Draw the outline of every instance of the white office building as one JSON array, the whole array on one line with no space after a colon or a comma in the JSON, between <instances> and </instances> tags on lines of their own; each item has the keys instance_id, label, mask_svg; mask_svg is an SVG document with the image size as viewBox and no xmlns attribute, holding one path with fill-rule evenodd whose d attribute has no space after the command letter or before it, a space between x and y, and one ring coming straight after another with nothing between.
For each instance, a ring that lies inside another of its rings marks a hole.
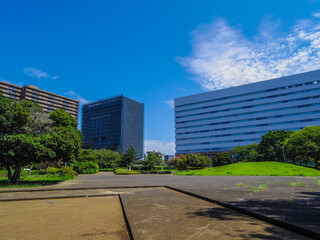
<instances>
[{"instance_id":1,"label":"white office building","mask_svg":"<svg viewBox=\"0 0 320 240\"><path fill-rule=\"evenodd\" d=\"M245 85L188 96L175 99L175 120L176 154L197 153L211 154L216 152L227 151L236 146L244 145L259 142L264 134L270 131L277 130L299 130L307 126L314 125L320 125L320 70L314 71Z\"/></svg>"}]
</instances>

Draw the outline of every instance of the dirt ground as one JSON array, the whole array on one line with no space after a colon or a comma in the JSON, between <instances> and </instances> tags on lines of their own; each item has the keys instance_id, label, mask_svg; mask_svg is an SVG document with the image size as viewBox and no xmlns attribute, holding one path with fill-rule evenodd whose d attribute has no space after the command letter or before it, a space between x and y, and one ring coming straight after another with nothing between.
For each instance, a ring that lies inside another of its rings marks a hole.
<instances>
[{"instance_id":1,"label":"dirt ground","mask_svg":"<svg viewBox=\"0 0 320 240\"><path fill-rule=\"evenodd\" d=\"M92 239L96 240L105 239L116 240L120 239L126 240L130 240L127 230L118 196L111 196L107 197L72 198L68 199L37 200L5 202L1 202L0 207L0 231L2 240L36 240L40 239L53 240L65 239L70 240L75 239L79 240L84 239Z\"/></svg>"}]
</instances>

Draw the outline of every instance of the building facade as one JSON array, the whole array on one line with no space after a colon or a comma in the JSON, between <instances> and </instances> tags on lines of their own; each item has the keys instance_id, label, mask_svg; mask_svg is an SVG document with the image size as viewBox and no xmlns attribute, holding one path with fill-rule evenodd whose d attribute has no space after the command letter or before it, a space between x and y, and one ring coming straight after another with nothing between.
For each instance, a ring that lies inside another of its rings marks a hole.
<instances>
[{"instance_id":1,"label":"building facade","mask_svg":"<svg viewBox=\"0 0 320 240\"><path fill-rule=\"evenodd\" d=\"M320 70L314 71L250 84L183 97L175 99L175 124L176 154L198 153L211 154L218 152L231 150L233 147L246 145L259 142L264 134L270 131L279 130L299 130L307 126L314 125L320 125Z\"/></svg>"},{"instance_id":2,"label":"building facade","mask_svg":"<svg viewBox=\"0 0 320 240\"><path fill-rule=\"evenodd\" d=\"M48 112L48 113L57 109L64 109L71 114L71 116L78 118L79 106L79 101L66 97L49 92L42 90L35 86L29 85L21 87L15 85L0 81L0 89L2 93L3 97L12 99L19 100L25 99L36 103L42 107L43 111Z\"/></svg>"},{"instance_id":3,"label":"building facade","mask_svg":"<svg viewBox=\"0 0 320 240\"><path fill-rule=\"evenodd\" d=\"M174 158L176 156L172 155L164 155L164 161L166 162L170 159Z\"/></svg>"},{"instance_id":4,"label":"building facade","mask_svg":"<svg viewBox=\"0 0 320 240\"><path fill-rule=\"evenodd\" d=\"M143 104L128 98L122 95L90 103L83 105L82 114L82 131L84 138L84 144L94 149L99 149L104 148L119 152L125 152L131 145L137 153L139 158L143 158Z\"/></svg>"}]
</instances>

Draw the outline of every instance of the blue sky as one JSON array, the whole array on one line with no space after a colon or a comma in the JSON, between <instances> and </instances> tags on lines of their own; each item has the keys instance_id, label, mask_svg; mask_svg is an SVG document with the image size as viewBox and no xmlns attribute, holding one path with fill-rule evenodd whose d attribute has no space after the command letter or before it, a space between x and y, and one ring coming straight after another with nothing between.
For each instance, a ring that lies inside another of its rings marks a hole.
<instances>
[{"instance_id":1,"label":"blue sky","mask_svg":"<svg viewBox=\"0 0 320 240\"><path fill-rule=\"evenodd\" d=\"M211 0L129 1L70 1L21 1L0 1L0 80L22 85L32 84L48 91L78 99L82 102L97 100L121 94L145 104L145 150L159 150L167 154L174 152L174 113L171 100L178 97L311 70L319 69L320 63L320 11L320 2L315 0L293 0L269 1L233 0L215 1Z\"/></svg>"}]
</instances>

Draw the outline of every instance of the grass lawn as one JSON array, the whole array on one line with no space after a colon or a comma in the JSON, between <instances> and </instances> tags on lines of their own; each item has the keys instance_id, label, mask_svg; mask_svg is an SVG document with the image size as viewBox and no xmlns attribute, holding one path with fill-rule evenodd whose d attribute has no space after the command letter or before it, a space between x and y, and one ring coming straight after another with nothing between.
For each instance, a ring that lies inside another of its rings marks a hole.
<instances>
[{"instance_id":1,"label":"grass lawn","mask_svg":"<svg viewBox=\"0 0 320 240\"><path fill-rule=\"evenodd\" d=\"M133 170L129 171L128 169L124 168L118 168L114 170L115 174L120 175L129 175L136 174L140 174L140 172L138 171Z\"/></svg>"},{"instance_id":2,"label":"grass lawn","mask_svg":"<svg viewBox=\"0 0 320 240\"><path fill-rule=\"evenodd\" d=\"M8 181L7 177L0 177L0 188L13 188L32 187L38 187L48 185L56 184L63 181L72 179L72 177L68 175L64 176L54 175L33 175L31 176L21 176L21 180L20 180L19 184L13 185Z\"/></svg>"},{"instance_id":3,"label":"grass lawn","mask_svg":"<svg viewBox=\"0 0 320 240\"><path fill-rule=\"evenodd\" d=\"M238 163L217 167L206 168L199 170L191 170L183 171L176 174L179 175L245 175L250 176L248 175L257 176L320 176L320 171L315 169L310 168L287 163L273 162L248 162L246 163Z\"/></svg>"}]
</instances>

